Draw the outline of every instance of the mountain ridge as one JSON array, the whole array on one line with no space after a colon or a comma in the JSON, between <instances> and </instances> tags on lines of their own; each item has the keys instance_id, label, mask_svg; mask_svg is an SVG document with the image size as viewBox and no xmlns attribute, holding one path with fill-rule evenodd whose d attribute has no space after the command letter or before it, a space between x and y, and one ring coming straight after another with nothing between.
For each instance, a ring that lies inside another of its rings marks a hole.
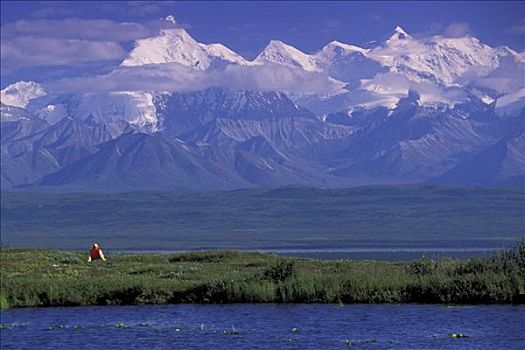
<instances>
[{"instance_id":1,"label":"mountain ridge","mask_svg":"<svg viewBox=\"0 0 525 350\"><path fill-rule=\"evenodd\" d=\"M472 37L448 38L441 36L419 38L398 27L386 39L365 49L333 40L318 51L309 54L278 40L271 41L254 60L248 61L222 44L197 43L183 28L162 29L157 36L139 40L118 69L160 72L168 65L182 66L190 77L214 77L212 86L180 91L100 91L76 93L56 93L35 82L25 82L2 89L1 121L2 137L2 189L99 188L119 190L185 188L203 190L290 186L339 187L370 184L442 182L449 183L523 183L525 179L524 145L520 131L525 122L525 89L519 75L525 70L524 56L504 47L493 48ZM265 80L267 74L275 81L299 78L302 85L328 78L343 85L336 93L308 93L227 87L230 72L249 79L252 73ZM475 180L485 170L488 175Z\"/></svg>"}]
</instances>

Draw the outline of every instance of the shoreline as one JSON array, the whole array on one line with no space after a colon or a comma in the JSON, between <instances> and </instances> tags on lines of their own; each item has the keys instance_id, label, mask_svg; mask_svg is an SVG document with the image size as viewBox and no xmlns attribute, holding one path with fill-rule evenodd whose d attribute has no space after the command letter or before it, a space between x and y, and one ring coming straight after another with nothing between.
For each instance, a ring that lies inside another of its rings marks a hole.
<instances>
[{"instance_id":1,"label":"shoreline","mask_svg":"<svg viewBox=\"0 0 525 350\"><path fill-rule=\"evenodd\" d=\"M359 247L355 248L274 248L258 248L249 249L242 248L224 249L182 250L144 250L140 249L134 250L115 250L114 253L119 254L174 254L189 253L203 251L220 251L227 250L250 253L277 254L296 254L305 253L309 254L314 253L381 253L385 252L400 253L424 253L453 252L495 252L502 249L499 247L477 247L455 248L441 247L433 248L429 247L415 248L399 248L395 247L373 248L362 248Z\"/></svg>"},{"instance_id":2,"label":"shoreline","mask_svg":"<svg viewBox=\"0 0 525 350\"><path fill-rule=\"evenodd\" d=\"M2 282L0 293L0 307L5 308L63 306L169 304L189 303L216 304L239 303L317 303L362 304L525 304L525 242L521 241L516 247L495 253L489 258L452 259L446 258L433 260L425 257L408 262L392 262L365 260L321 260L282 256L258 252L222 251L200 251L171 254L136 254L126 253L108 254L108 264L98 261L91 263L85 262L86 253L41 249L0 248Z\"/></svg>"}]
</instances>

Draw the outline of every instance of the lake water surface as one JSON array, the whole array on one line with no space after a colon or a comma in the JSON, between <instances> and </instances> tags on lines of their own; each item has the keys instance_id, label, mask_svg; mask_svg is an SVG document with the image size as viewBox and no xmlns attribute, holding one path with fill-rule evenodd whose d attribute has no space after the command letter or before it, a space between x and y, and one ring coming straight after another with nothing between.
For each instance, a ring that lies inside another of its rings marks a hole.
<instances>
[{"instance_id":1,"label":"lake water surface","mask_svg":"<svg viewBox=\"0 0 525 350\"><path fill-rule=\"evenodd\" d=\"M357 349L525 349L525 306L451 306L429 305L348 305L344 306L320 304L277 305L273 304L239 304L235 305L185 305L90 307L17 309L1 311L1 349L215 349L343 349L351 347ZM468 338L451 338L450 333L463 333Z\"/></svg>"}]
</instances>

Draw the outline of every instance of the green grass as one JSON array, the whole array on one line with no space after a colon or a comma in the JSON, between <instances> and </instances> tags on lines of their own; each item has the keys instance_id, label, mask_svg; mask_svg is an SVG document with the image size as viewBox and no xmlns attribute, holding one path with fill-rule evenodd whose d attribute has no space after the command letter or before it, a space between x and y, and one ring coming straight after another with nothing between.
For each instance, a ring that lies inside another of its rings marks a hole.
<instances>
[{"instance_id":1,"label":"green grass","mask_svg":"<svg viewBox=\"0 0 525 350\"><path fill-rule=\"evenodd\" d=\"M524 303L525 287L525 240L517 246L487 259L454 260L446 259L436 261L424 258L412 262L402 263L367 261L326 261L279 257L275 255L229 251L211 251L177 254L109 254L107 264L100 261L85 263L85 254L50 250L1 248L1 278L0 301L3 306L16 307L188 303L430 303Z\"/></svg>"},{"instance_id":2,"label":"green grass","mask_svg":"<svg viewBox=\"0 0 525 350\"><path fill-rule=\"evenodd\" d=\"M1 228L3 245L17 247L51 247L59 249L83 249L94 242L102 243L105 248L116 250L142 249L147 250L180 250L214 248L229 249L281 247L312 248L395 244L429 246L443 245L443 240L452 245L501 247L524 237L525 217L525 187L458 187L409 185L403 186L374 186L339 189L285 188L271 190L256 189L221 192L158 191L123 193L1 193Z\"/></svg>"},{"instance_id":3,"label":"green grass","mask_svg":"<svg viewBox=\"0 0 525 350\"><path fill-rule=\"evenodd\" d=\"M2 293L0 293L0 309L5 309L9 308L9 305L7 301L7 297Z\"/></svg>"}]
</instances>

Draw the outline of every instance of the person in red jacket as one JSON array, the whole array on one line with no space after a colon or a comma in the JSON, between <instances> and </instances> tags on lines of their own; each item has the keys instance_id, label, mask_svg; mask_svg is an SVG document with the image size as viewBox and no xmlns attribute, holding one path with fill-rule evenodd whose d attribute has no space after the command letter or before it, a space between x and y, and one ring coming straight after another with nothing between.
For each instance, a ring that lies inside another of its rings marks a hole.
<instances>
[{"instance_id":1,"label":"person in red jacket","mask_svg":"<svg viewBox=\"0 0 525 350\"><path fill-rule=\"evenodd\" d=\"M90 262L94 260L100 259L104 261L106 261L106 260L102 251L97 243L94 243L92 247L89 251L87 261Z\"/></svg>"}]
</instances>

